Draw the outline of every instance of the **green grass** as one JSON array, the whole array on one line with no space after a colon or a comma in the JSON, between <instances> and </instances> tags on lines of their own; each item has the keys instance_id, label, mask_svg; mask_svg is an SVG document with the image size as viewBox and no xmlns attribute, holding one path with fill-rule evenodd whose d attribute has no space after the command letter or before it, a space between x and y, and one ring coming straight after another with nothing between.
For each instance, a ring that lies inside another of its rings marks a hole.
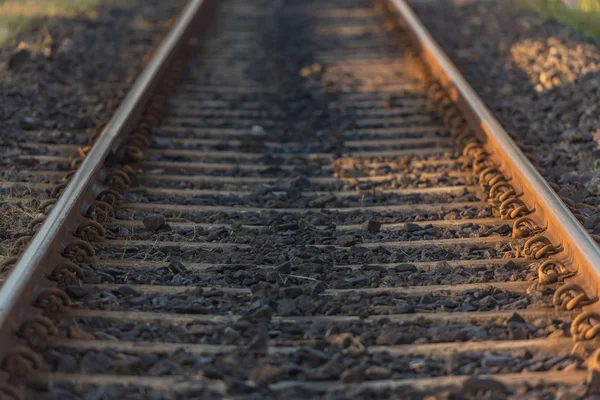
<instances>
[{"instance_id":1,"label":"green grass","mask_svg":"<svg viewBox=\"0 0 600 400\"><path fill-rule=\"evenodd\" d=\"M0 46L10 46L16 44L16 39L19 34L25 31L37 30L50 25L63 18L72 18L78 16L93 18L100 0L0 0Z\"/></svg>"},{"instance_id":2,"label":"green grass","mask_svg":"<svg viewBox=\"0 0 600 400\"><path fill-rule=\"evenodd\" d=\"M575 7L572 8L566 5L560 0L522 0L517 3L534 9L543 15L554 19L563 24L571 27L590 37L600 37L600 0L578 0Z\"/></svg>"}]
</instances>

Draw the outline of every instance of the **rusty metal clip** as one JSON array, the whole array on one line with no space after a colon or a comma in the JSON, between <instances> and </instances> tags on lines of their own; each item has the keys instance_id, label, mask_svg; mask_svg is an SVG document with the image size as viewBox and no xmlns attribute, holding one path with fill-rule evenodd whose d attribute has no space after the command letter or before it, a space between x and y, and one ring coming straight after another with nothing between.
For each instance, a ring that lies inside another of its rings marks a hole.
<instances>
[{"instance_id":1,"label":"rusty metal clip","mask_svg":"<svg viewBox=\"0 0 600 400\"><path fill-rule=\"evenodd\" d=\"M468 143L472 140L472 133L467 130L462 130L462 131L455 135L455 140L459 145L463 146Z\"/></svg>"},{"instance_id":2,"label":"rusty metal clip","mask_svg":"<svg viewBox=\"0 0 600 400\"><path fill-rule=\"evenodd\" d=\"M50 339L58 333L58 330L52 321L48 318L44 316L37 316L28 320L21 325L20 334L27 342L31 347L40 347L46 344Z\"/></svg>"},{"instance_id":3,"label":"rusty metal clip","mask_svg":"<svg viewBox=\"0 0 600 400\"><path fill-rule=\"evenodd\" d=\"M69 166L72 170L77 170L80 166L82 163L84 159L84 157L77 156L72 158L71 158Z\"/></svg>"},{"instance_id":4,"label":"rusty metal clip","mask_svg":"<svg viewBox=\"0 0 600 400\"><path fill-rule=\"evenodd\" d=\"M2 359L2 369L6 371L14 381L25 381L30 374L36 371L40 372L46 370L46 366L40 356L36 352L25 346L18 346L11 351Z\"/></svg>"},{"instance_id":5,"label":"rusty metal clip","mask_svg":"<svg viewBox=\"0 0 600 400\"><path fill-rule=\"evenodd\" d=\"M121 198L121 195L117 192L113 190L109 189L103 191L97 196L97 200L102 201L108 204L112 207L114 207Z\"/></svg>"},{"instance_id":6,"label":"rusty metal clip","mask_svg":"<svg viewBox=\"0 0 600 400\"><path fill-rule=\"evenodd\" d=\"M68 244L62 254L67 258L76 263L88 263L92 261L95 254L94 248L87 242L83 240L77 239Z\"/></svg>"},{"instance_id":7,"label":"rusty metal clip","mask_svg":"<svg viewBox=\"0 0 600 400\"><path fill-rule=\"evenodd\" d=\"M504 177L495 165L493 165L483 169L480 173L479 178L480 184L483 188L486 186L492 186L501 180L505 180Z\"/></svg>"},{"instance_id":8,"label":"rusty metal clip","mask_svg":"<svg viewBox=\"0 0 600 400\"><path fill-rule=\"evenodd\" d=\"M40 227L44 221L46 217L46 215L42 214L38 214L28 225L28 227L32 233L35 233Z\"/></svg>"},{"instance_id":9,"label":"rusty metal clip","mask_svg":"<svg viewBox=\"0 0 600 400\"><path fill-rule=\"evenodd\" d=\"M154 115L146 110L146 111L143 116L141 121L142 123L146 122L151 125L158 125L160 122L159 118Z\"/></svg>"},{"instance_id":10,"label":"rusty metal clip","mask_svg":"<svg viewBox=\"0 0 600 400\"><path fill-rule=\"evenodd\" d=\"M15 265L19 258L17 256L13 256L3 260L4 261L0 262L0 271L5 271L9 270Z\"/></svg>"},{"instance_id":11,"label":"rusty metal clip","mask_svg":"<svg viewBox=\"0 0 600 400\"><path fill-rule=\"evenodd\" d=\"M469 143L463 148L463 155L466 156L472 157L476 157L483 154L487 155L484 148L483 147L480 143L476 141L473 141Z\"/></svg>"},{"instance_id":12,"label":"rusty metal clip","mask_svg":"<svg viewBox=\"0 0 600 400\"><path fill-rule=\"evenodd\" d=\"M593 339L597 336L600 331L600 316L597 312L591 311L587 311L579 314L574 318L571 324L571 332L572 336L575 341L589 340Z\"/></svg>"},{"instance_id":13,"label":"rusty metal clip","mask_svg":"<svg viewBox=\"0 0 600 400\"><path fill-rule=\"evenodd\" d=\"M486 153L479 153L473 160L472 169L474 174L480 174L481 172L489 167L493 167L495 165L493 162Z\"/></svg>"},{"instance_id":14,"label":"rusty metal clip","mask_svg":"<svg viewBox=\"0 0 600 400\"><path fill-rule=\"evenodd\" d=\"M552 255L558 253L559 249L554 246L547 237L541 236L536 236L526 241L524 245L523 252L527 259L539 259L545 256Z\"/></svg>"},{"instance_id":15,"label":"rusty metal clip","mask_svg":"<svg viewBox=\"0 0 600 400\"><path fill-rule=\"evenodd\" d=\"M128 145L131 146L135 146L140 148L141 149L145 149L149 147L151 143L147 136L140 134L142 133L138 133L131 136L130 137L128 141Z\"/></svg>"},{"instance_id":16,"label":"rusty metal clip","mask_svg":"<svg viewBox=\"0 0 600 400\"><path fill-rule=\"evenodd\" d=\"M583 289L579 285L572 283L571 283L560 286L555 292L553 298L553 303L556 308L570 311L576 308L591 304L593 301L589 299L589 298Z\"/></svg>"},{"instance_id":17,"label":"rusty metal clip","mask_svg":"<svg viewBox=\"0 0 600 400\"><path fill-rule=\"evenodd\" d=\"M41 293L37 298L33 306L43 309L44 314L55 314L63 312L67 310L71 303L69 296L64 292L57 288L48 288Z\"/></svg>"},{"instance_id":18,"label":"rusty metal clip","mask_svg":"<svg viewBox=\"0 0 600 400\"><path fill-rule=\"evenodd\" d=\"M91 204L86 213L87 217L95 221L102 223L106 223L110 221L115 215L113 207L109 204L100 200L96 200Z\"/></svg>"},{"instance_id":19,"label":"rusty metal clip","mask_svg":"<svg viewBox=\"0 0 600 400\"><path fill-rule=\"evenodd\" d=\"M85 240L89 242L97 242L101 241L105 238L106 232L103 226L97 222L93 220L85 220L78 227L76 232L76 236L80 237Z\"/></svg>"},{"instance_id":20,"label":"rusty metal clip","mask_svg":"<svg viewBox=\"0 0 600 400\"><path fill-rule=\"evenodd\" d=\"M527 207L521 199L517 197L510 197L501 203L499 210L501 219L512 219L519 218L529 213L529 211Z\"/></svg>"},{"instance_id":21,"label":"rusty metal clip","mask_svg":"<svg viewBox=\"0 0 600 400\"><path fill-rule=\"evenodd\" d=\"M3 381L0 385L0 400L24 400L23 394L21 389L16 386L10 384Z\"/></svg>"},{"instance_id":22,"label":"rusty metal clip","mask_svg":"<svg viewBox=\"0 0 600 400\"><path fill-rule=\"evenodd\" d=\"M63 285L78 285L83 278L83 271L78 265L74 263L69 261L65 261L54 268L49 278L50 279L59 283Z\"/></svg>"},{"instance_id":23,"label":"rusty metal clip","mask_svg":"<svg viewBox=\"0 0 600 400\"><path fill-rule=\"evenodd\" d=\"M490 200L501 203L505 201L509 198L513 196L517 196L516 192L513 186L506 181L498 182L490 188L489 195Z\"/></svg>"},{"instance_id":24,"label":"rusty metal clip","mask_svg":"<svg viewBox=\"0 0 600 400\"><path fill-rule=\"evenodd\" d=\"M47 199L41 202L38 207L38 211L46 215L51 211L51 207L55 205L57 201L58 200L54 198L52 199Z\"/></svg>"},{"instance_id":25,"label":"rusty metal clip","mask_svg":"<svg viewBox=\"0 0 600 400\"><path fill-rule=\"evenodd\" d=\"M60 196L65 188L67 187L68 183L68 181L65 181L53 187L52 191L51 192L51 196L56 198Z\"/></svg>"},{"instance_id":26,"label":"rusty metal clip","mask_svg":"<svg viewBox=\"0 0 600 400\"><path fill-rule=\"evenodd\" d=\"M561 262L554 260L547 260L541 264L538 268L538 282L543 285L550 284L563 281L566 279L576 275L577 272L572 272L567 269Z\"/></svg>"},{"instance_id":27,"label":"rusty metal clip","mask_svg":"<svg viewBox=\"0 0 600 400\"><path fill-rule=\"evenodd\" d=\"M144 150L140 147L136 145L128 144L127 147L127 154L131 160L138 162L142 161L145 157Z\"/></svg>"},{"instance_id":28,"label":"rusty metal clip","mask_svg":"<svg viewBox=\"0 0 600 400\"><path fill-rule=\"evenodd\" d=\"M514 221L512 231L512 237L516 239L529 237L533 235L541 233L544 229L538 226L536 222L529 217L525 216L519 218Z\"/></svg>"},{"instance_id":29,"label":"rusty metal clip","mask_svg":"<svg viewBox=\"0 0 600 400\"><path fill-rule=\"evenodd\" d=\"M128 174L119 169L112 169L108 174L106 178L106 183L112 188L118 191L123 191L130 187L132 183L131 179Z\"/></svg>"},{"instance_id":30,"label":"rusty metal clip","mask_svg":"<svg viewBox=\"0 0 600 400\"><path fill-rule=\"evenodd\" d=\"M22 236L13 243L12 247L12 251L15 253L21 253L29 243L31 241L32 237L33 236Z\"/></svg>"}]
</instances>

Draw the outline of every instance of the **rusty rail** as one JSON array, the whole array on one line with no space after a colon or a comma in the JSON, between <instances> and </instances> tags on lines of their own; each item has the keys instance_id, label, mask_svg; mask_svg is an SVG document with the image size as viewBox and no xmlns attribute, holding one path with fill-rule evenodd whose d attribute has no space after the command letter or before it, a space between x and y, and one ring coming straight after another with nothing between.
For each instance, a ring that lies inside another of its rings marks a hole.
<instances>
[{"instance_id":1,"label":"rusty rail","mask_svg":"<svg viewBox=\"0 0 600 400\"><path fill-rule=\"evenodd\" d=\"M550 244L559 251L543 268L551 269L564 276L572 276L565 279L565 289L560 294L571 298L580 297L580 305L587 303L582 314L576 319L575 324L589 318L600 320L600 305L597 301L600 291L599 285L600 267L600 247L579 222L567 206L549 185L511 138L416 16L405 0L389 0L388 6L398 17L402 26L408 32L413 44L421 58L452 99L464 114L471 128L476 134L485 149L486 155L494 162L488 167L504 175L503 183L504 187L510 186L514 190L513 205L524 206L528 209L527 222L535 224L541 231L537 239L541 246ZM576 266L576 269L567 270L567 266ZM574 329L590 329L583 326Z\"/></svg>"},{"instance_id":2,"label":"rusty rail","mask_svg":"<svg viewBox=\"0 0 600 400\"><path fill-rule=\"evenodd\" d=\"M11 382L22 382L32 375L30 370L41 369L36 354L28 349L39 347L56 329L51 321L42 315L44 310L59 308L70 300L56 288L56 276L61 274L61 283L69 282L70 275L76 275L79 267L70 261L84 262L93 256L93 247L78 238L100 236L102 226L90 222L84 215L107 212L111 196L115 196L106 182L126 178L102 165L111 152L118 150L139 119L142 111L172 62L208 0L191 0L174 27L157 51L93 147L30 243L0 292L0 357ZM600 248L524 155L429 34L404 0L388 0L389 8L398 15L404 28L412 37L414 46L445 92L467 118L468 124L478 136L479 143L469 142L465 151L474 158L474 169L481 174L481 180L499 206L502 216L514 222L513 235L517 238L526 238L523 256L536 260L551 253L551 258L540 265L540 279L560 279L567 282L556 291L555 302L569 310L588 304L573 323L575 339L590 339L599 328L600 315L595 313L597 307ZM582 374L578 371L570 375L557 374L551 375L561 382L568 378L579 383ZM455 118L448 112L449 126L463 123L460 118ZM10 390L0 385L0 396ZM423 381L421 386L432 385L431 381ZM524 282L520 290L525 290L529 283ZM449 378L454 383L462 378ZM389 246L401 246L394 241ZM456 142L465 138L459 135ZM154 384L154 379L144 384ZM157 291L161 286L152 286Z\"/></svg>"},{"instance_id":3,"label":"rusty rail","mask_svg":"<svg viewBox=\"0 0 600 400\"><path fill-rule=\"evenodd\" d=\"M197 28L199 16L209 2L202 0L190 0L181 13L170 31L163 40L106 126L76 172L43 222L9 275L0 292L0 356L4 370L12 381L21 381L30 369L39 367L39 362L28 346L36 346L55 329L50 320L42 316L43 308L60 306L60 301L68 301L55 290L56 283L49 279L52 275L74 273L69 268L72 264L66 254L84 257L90 250L91 246L77 237L101 228L86 221L85 215L106 207L106 201L99 203L97 199L105 200L111 194L105 180L113 178L114 171L107 170L103 165L108 156L119 148L136 124L147 102L183 45L191 30Z\"/></svg>"}]
</instances>

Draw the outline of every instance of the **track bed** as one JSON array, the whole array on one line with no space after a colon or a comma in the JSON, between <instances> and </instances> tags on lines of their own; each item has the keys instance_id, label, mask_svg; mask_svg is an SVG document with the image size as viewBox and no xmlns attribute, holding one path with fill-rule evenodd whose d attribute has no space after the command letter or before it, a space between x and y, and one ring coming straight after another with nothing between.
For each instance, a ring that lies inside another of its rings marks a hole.
<instances>
[{"instance_id":1,"label":"track bed","mask_svg":"<svg viewBox=\"0 0 600 400\"><path fill-rule=\"evenodd\" d=\"M68 311L53 315L59 333L40 353L50 371L30 380L31 398L160 399L164 398L329 399L419 398L429 395L447 399L453 393L472 398L545 398L552 393L584 393L586 345L573 352L570 311L556 311L552 300L558 283L540 285L539 262L528 256L524 238L513 237L513 217L500 214L498 203L488 199L489 187L473 169L473 156L463 148L469 136L441 114L434 83L403 39L404 34L381 8L366 0L254 2L220 1L210 26L192 50L187 64L177 66L146 115L157 115L139 152L126 163L130 181L119 190L121 199L104 221L106 239L94 244L95 256L82 262L79 277L59 283L73 303ZM35 192L48 192L67 174L77 147L50 143L44 149L32 146L28 159L46 162L47 170L20 171L4 190L18 190L18 180Z\"/></svg>"}]
</instances>

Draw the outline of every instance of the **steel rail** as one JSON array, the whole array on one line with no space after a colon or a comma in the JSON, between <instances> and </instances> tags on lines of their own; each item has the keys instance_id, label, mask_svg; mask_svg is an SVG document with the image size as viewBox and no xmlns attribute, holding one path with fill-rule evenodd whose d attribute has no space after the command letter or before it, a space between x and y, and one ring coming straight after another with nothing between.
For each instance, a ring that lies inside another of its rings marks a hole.
<instances>
[{"instance_id":1,"label":"steel rail","mask_svg":"<svg viewBox=\"0 0 600 400\"><path fill-rule=\"evenodd\" d=\"M523 193L520 198L533 212L530 216L538 225L545 228L544 236L548 237L554 245L562 248L562 252L555 257L566 266L575 266L577 274L564 282L575 284L584 289L589 299L595 300L599 297L600 268L600 248L513 140L434 39L405 0L387 0L391 10L400 18L400 25L407 31L423 61L465 115L470 126L478 136L485 148L518 193ZM600 310L599 301L583 308L585 310Z\"/></svg>"},{"instance_id":2,"label":"steel rail","mask_svg":"<svg viewBox=\"0 0 600 400\"><path fill-rule=\"evenodd\" d=\"M15 332L23 327L23 322L40 315L42 311L32 305L42 289L57 286L46 277L62 258L61 254L68 244L96 195L108 187L101 182L107 173L104 163L112 151L117 151L138 121L142 111L175 57L201 9L210 0L190 0L174 28L160 46L149 64L140 76L88 155L19 261L0 292L0 357L6 355L13 345L18 345L25 341L18 338ZM590 276L584 287L596 297L597 270L600 250L578 222L514 143L428 33L403 0L389 0L400 14L405 26L413 36L426 62L468 118L469 122L482 139L487 151L518 191L524 193L521 197L534 212L532 216L539 225L547 228L545 234L564 250L556 257L571 265L578 265L581 272L575 280L580 281L585 272ZM422 291L441 290L439 286L411 286L410 288L362 289L363 292L395 291L416 294ZM136 285L142 291L173 293L188 289L184 287ZM523 292L530 286L529 282L507 283L496 282L493 286ZM448 291L465 290L465 285L443 286ZM340 289L336 291L328 290L324 295L341 292L356 292L358 289ZM120 383L122 378L112 375L99 378L108 378ZM110 288L117 284L96 284L97 287ZM223 292L240 292L246 289L230 288ZM153 384L145 376L139 382ZM450 318L435 314L432 318ZM390 243L380 242L377 246L386 246ZM422 384L430 388L431 380ZM104 342L96 341L97 345L106 346ZM398 248L400 242L393 242L393 246ZM410 247L416 245L416 241L409 242ZM581 374L577 373L577 381L581 381ZM510 347L516 343L502 343ZM453 319L458 313L451 313ZM27 382L25 376L20 382ZM436 244L432 239L428 244Z\"/></svg>"},{"instance_id":3,"label":"steel rail","mask_svg":"<svg viewBox=\"0 0 600 400\"><path fill-rule=\"evenodd\" d=\"M0 358L24 342L18 339L15 334L25 320L39 315L43 312L38 308L33 307L33 302L43 289L57 285L47 278L53 266L64 260L61 255L69 241L73 239L73 235L88 208L93 202L96 195L107 188L101 181L106 175L103 164L108 156L122 145L127 135L134 127L151 95L161 81L191 30L199 26L195 23L208 2L204 0L190 0L180 13L178 19L162 41L104 129L50 213L23 253L0 290Z\"/></svg>"}]
</instances>

